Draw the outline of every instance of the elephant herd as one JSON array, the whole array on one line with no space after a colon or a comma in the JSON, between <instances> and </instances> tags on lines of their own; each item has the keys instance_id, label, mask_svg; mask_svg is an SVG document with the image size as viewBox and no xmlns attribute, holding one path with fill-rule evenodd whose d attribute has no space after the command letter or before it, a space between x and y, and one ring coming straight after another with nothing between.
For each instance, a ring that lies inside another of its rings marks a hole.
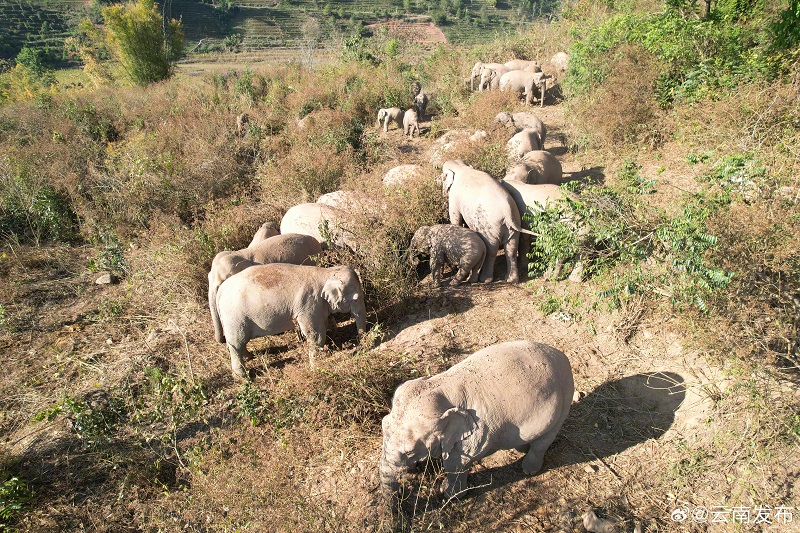
<instances>
[{"instance_id":1,"label":"elephant herd","mask_svg":"<svg viewBox=\"0 0 800 533\"><path fill-rule=\"evenodd\" d=\"M568 415L575 388L569 361L563 353L547 345L521 340L486 347L441 374L408 381L396 389L390 413L383 419L383 443L379 467L381 485L391 494L397 493L399 476L427 457L441 457L447 476L442 491L451 496L466 489L466 473L471 463L495 451L514 448L526 454L521 463L526 474L540 470L544 455ZM320 197L317 202L299 204L287 210L279 225L264 223L246 249L217 253L209 273L209 304L216 341L228 345L233 375L248 380L244 362L249 355L245 346L253 338L295 330L297 326L307 341L311 367L318 349L323 346L334 313L349 313L355 321L359 337L366 332L365 292L353 267L344 265L325 268L314 266L314 258L326 245L353 248L353 234L347 231L350 208L375 203L361 192L339 190ZM416 265L423 254L429 256L433 282L441 284L443 264L450 263L456 270L450 284L493 281L495 260L500 247L504 247L508 282L519 282L519 269L527 273L527 250L534 235L525 227L520 214L539 209L565 196L559 185L563 171L557 159L544 149L546 125L532 113L499 113L493 121L514 131L508 142L509 165L505 178L500 181L456 158L443 162L439 179L448 204L449 223L421 227L415 232L408 250L408 262ZM405 164L391 170L383 179L386 186L413 186L411 179L425 176L421 166ZM509 72L537 74L538 63L524 64L514 61L504 64L505 72L487 63L472 73L482 80L484 72L492 69L501 82ZM398 108L380 109L377 116L385 131L390 120L402 125L405 116L424 113L424 105L404 111ZM429 101L417 84L411 88L417 102Z\"/></svg>"}]
</instances>

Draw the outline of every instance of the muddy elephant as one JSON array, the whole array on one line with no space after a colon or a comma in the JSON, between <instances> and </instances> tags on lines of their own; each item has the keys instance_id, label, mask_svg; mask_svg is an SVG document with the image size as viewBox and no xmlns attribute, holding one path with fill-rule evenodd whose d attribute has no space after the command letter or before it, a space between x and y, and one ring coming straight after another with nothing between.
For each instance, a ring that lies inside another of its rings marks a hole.
<instances>
[{"instance_id":1,"label":"muddy elephant","mask_svg":"<svg viewBox=\"0 0 800 533\"><path fill-rule=\"evenodd\" d=\"M539 97L541 107L543 104L546 92L547 78L543 73L533 73L522 71L510 71L502 75L499 81L499 89L502 91L510 91L525 97L526 104L531 105L535 97Z\"/></svg>"},{"instance_id":2,"label":"muddy elephant","mask_svg":"<svg viewBox=\"0 0 800 533\"><path fill-rule=\"evenodd\" d=\"M345 227L345 222L351 217L348 213L341 209L320 203L304 203L290 208L283 217L280 225L281 233L297 233L314 237L325 249L327 241L341 248L349 246L352 242L352 235Z\"/></svg>"},{"instance_id":3,"label":"muddy elephant","mask_svg":"<svg viewBox=\"0 0 800 533\"><path fill-rule=\"evenodd\" d=\"M501 112L496 115L493 121L509 128L513 128L514 132L519 132L525 129L532 129L538 132L541 142L543 148L546 139L547 129L543 121L538 117L532 113L526 112L520 112L512 114L505 112Z\"/></svg>"},{"instance_id":4,"label":"muddy elephant","mask_svg":"<svg viewBox=\"0 0 800 533\"><path fill-rule=\"evenodd\" d=\"M568 197L573 200L577 199L576 195L563 189L557 185L549 184L533 185L520 182L503 180L501 184L508 192L514 200L523 218L522 226L526 231L530 229L524 219L524 213L536 214L544 209L553 205L558 201ZM524 232L520 238L518 251L519 259L519 267L525 279L527 279L528 267L528 254L530 253L532 236ZM575 267L581 269L575 272L576 277L581 274L582 268L579 262Z\"/></svg>"},{"instance_id":5,"label":"muddy elephant","mask_svg":"<svg viewBox=\"0 0 800 533\"><path fill-rule=\"evenodd\" d=\"M517 266L517 253L519 234L522 230L519 211L515 202L499 182L486 173L475 169L460 160L451 160L444 163L441 177L444 195L448 198L448 209L451 224L459 226L464 222L471 229L479 234L486 246L486 257L479 278L481 282L489 282L493 280L495 258L502 243L508 269L507 281L513 283L520 281Z\"/></svg>"},{"instance_id":6,"label":"muddy elephant","mask_svg":"<svg viewBox=\"0 0 800 533\"><path fill-rule=\"evenodd\" d=\"M539 151L543 149L543 145L538 131L526 128L514 135L506 144L507 149L510 159L515 160L521 159L526 153L533 151Z\"/></svg>"},{"instance_id":7,"label":"muddy elephant","mask_svg":"<svg viewBox=\"0 0 800 533\"><path fill-rule=\"evenodd\" d=\"M449 497L467 489L467 472L471 464L499 450L514 449L523 452L522 467L525 474L534 474L541 469L545 453L555 439L569 412L574 395L574 382L569 360L562 352L548 345L523 340L496 344L482 349L442 373L405 382L395 392L390 413L382 420L383 443L379 465L381 487L388 493L394 495L399 491L399 477L416 464L430 457L441 457L446 477L442 490Z\"/></svg>"},{"instance_id":8,"label":"muddy elephant","mask_svg":"<svg viewBox=\"0 0 800 533\"><path fill-rule=\"evenodd\" d=\"M409 108L411 109L406 110L402 121L403 125L404 135L408 135L412 139L415 131L418 137L420 135L419 131L418 114L413 108Z\"/></svg>"},{"instance_id":9,"label":"muddy elephant","mask_svg":"<svg viewBox=\"0 0 800 533\"><path fill-rule=\"evenodd\" d=\"M366 312L363 289L355 272L349 265L326 268L285 264L269 264L252 266L224 281L218 290L216 303L226 343L229 349L233 374L238 378L248 379L243 362L248 355L246 345L251 339L294 330L295 321L310 345L309 356L312 368L317 348L324 346L329 315L336 313L349 313L355 320L359 336L366 331Z\"/></svg>"},{"instance_id":10,"label":"muddy elephant","mask_svg":"<svg viewBox=\"0 0 800 533\"><path fill-rule=\"evenodd\" d=\"M391 108L387 108L379 109L377 116L377 120L379 124L382 124L384 132L388 132L388 126L390 122L394 122L398 128L403 129L404 111L396 106Z\"/></svg>"},{"instance_id":11,"label":"muddy elephant","mask_svg":"<svg viewBox=\"0 0 800 533\"><path fill-rule=\"evenodd\" d=\"M442 268L446 262L458 269L451 281L451 285L459 285L469 278L470 283L477 282L486 254L486 246L478 234L467 228L446 224L441 224L432 226L422 226L415 232L410 245L408 253L409 262L415 266L419 263L419 255L426 255L430 257L430 266L432 279L435 284L442 284Z\"/></svg>"},{"instance_id":12,"label":"muddy elephant","mask_svg":"<svg viewBox=\"0 0 800 533\"><path fill-rule=\"evenodd\" d=\"M323 252L320 243L313 237L292 233L287 233L273 236L241 250L220 252L214 258L208 275L209 289L208 294L209 308L213 323L216 341L221 343L225 342L216 304L216 297L219 287L225 280L249 267L259 264L282 263L312 265L312 257Z\"/></svg>"},{"instance_id":13,"label":"muddy elephant","mask_svg":"<svg viewBox=\"0 0 800 533\"><path fill-rule=\"evenodd\" d=\"M535 150L527 153L518 161L508 166L504 180L517 181L530 184L561 184L563 173L561 162L551 153L544 150Z\"/></svg>"}]
</instances>

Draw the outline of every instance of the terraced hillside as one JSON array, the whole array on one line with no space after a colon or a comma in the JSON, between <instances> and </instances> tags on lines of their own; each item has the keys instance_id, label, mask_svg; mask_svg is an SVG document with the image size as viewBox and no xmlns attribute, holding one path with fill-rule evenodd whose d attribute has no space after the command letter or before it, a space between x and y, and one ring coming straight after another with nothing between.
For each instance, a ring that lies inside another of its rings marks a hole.
<instances>
[{"instance_id":1,"label":"terraced hillside","mask_svg":"<svg viewBox=\"0 0 800 533\"><path fill-rule=\"evenodd\" d=\"M535 16L546 15L551 8L549 2L534 3L530 0L437 0L337 0L326 2L319 0L233 0L226 2L218 0L161 0L166 16L182 20L186 36L187 52L239 51L278 47L294 47L304 38L303 25L311 17L318 22L322 41L333 42L344 36L359 32L371 33L365 26L432 21L442 31L448 42L467 43L483 42L503 32L517 29ZM89 0L8 0L0 3L0 57L12 60L25 44L50 50L51 59L60 60L64 37L85 17L99 18L98 7Z\"/></svg>"}]
</instances>

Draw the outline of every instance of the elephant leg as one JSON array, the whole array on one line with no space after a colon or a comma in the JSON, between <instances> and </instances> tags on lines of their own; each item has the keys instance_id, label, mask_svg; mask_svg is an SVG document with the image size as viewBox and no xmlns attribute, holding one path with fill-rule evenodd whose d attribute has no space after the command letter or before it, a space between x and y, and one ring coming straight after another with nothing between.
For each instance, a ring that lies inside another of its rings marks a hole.
<instances>
[{"instance_id":1,"label":"elephant leg","mask_svg":"<svg viewBox=\"0 0 800 533\"><path fill-rule=\"evenodd\" d=\"M311 368L315 368L315 359L320 347L323 347L326 339L326 332L325 328L328 317L297 316L297 322L301 332L306 340L308 347L309 363Z\"/></svg>"},{"instance_id":2,"label":"elephant leg","mask_svg":"<svg viewBox=\"0 0 800 533\"><path fill-rule=\"evenodd\" d=\"M569 282L577 283L581 282L583 279L584 265L582 260L577 260L574 267L568 278Z\"/></svg>"},{"instance_id":3,"label":"elephant leg","mask_svg":"<svg viewBox=\"0 0 800 533\"><path fill-rule=\"evenodd\" d=\"M430 263L431 275L433 283L437 285L440 285L442 281L443 255L441 251L432 250L430 258Z\"/></svg>"},{"instance_id":4,"label":"elephant leg","mask_svg":"<svg viewBox=\"0 0 800 533\"><path fill-rule=\"evenodd\" d=\"M509 283L519 283L519 274L517 266L519 241L519 232L509 229L510 234L511 236L505 244L504 249L508 272L506 280Z\"/></svg>"},{"instance_id":5,"label":"elephant leg","mask_svg":"<svg viewBox=\"0 0 800 533\"><path fill-rule=\"evenodd\" d=\"M470 274L469 264L462 263L460 264L457 272L454 276L450 284L454 286L458 286L464 282Z\"/></svg>"},{"instance_id":6,"label":"elephant leg","mask_svg":"<svg viewBox=\"0 0 800 533\"><path fill-rule=\"evenodd\" d=\"M520 276L526 281L529 277L529 267L528 265L529 261L528 254L530 253L532 240L531 236L526 234L521 234L519 238L519 242L518 257L519 255L518 267L520 272Z\"/></svg>"},{"instance_id":7,"label":"elephant leg","mask_svg":"<svg viewBox=\"0 0 800 533\"><path fill-rule=\"evenodd\" d=\"M559 426L530 443L530 447L522 462L522 467L524 472L529 475L537 472L542 468L545 453L557 436L560 426Z\"/></svg>"},{"instance_id":8,"label":"elephant leg","mask_svg":"<svg viewBox=\"0 0 800 533\"><path fill-rule=\"evenodd\" d=\"M493 281L494 264L496 259L500 244L498 240L490 241L484 236L479 234L484 241L486 248L486 254L483 265L480 272L480 282L489 283Z\"/></svg>"},{"instance_id":9,"label":"elephant leg","mask_svg":"<svg viewBox=\"0 0 800 533\"><path fill-rule=\"evenodd\" d=\"M232 344L228 343L231 360L231 365L234 376L248 381L249 377L244 366L243 360L246 353L247 353L246 346L246 341L239 349Z\"/></svg>"},{"instance_id":10,"label":"elephant leg","mask_svg":"<svg viewBox=\"0 0 800 533\"><path fill-rule=\"evenodd\" d=\"M461 226L463 221L461 214L459 210L453 207L449 208L449 215L450 223L455 226Z\"/></svg>"}]
</instances>

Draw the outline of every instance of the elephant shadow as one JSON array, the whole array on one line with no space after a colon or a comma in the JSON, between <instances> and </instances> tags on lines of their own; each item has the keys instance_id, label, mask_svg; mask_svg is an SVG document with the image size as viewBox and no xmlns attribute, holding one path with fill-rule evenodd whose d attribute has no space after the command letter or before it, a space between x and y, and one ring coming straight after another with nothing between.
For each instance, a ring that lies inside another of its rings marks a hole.
<instances>
[{"instance_id":1,"label":"elephant shadow","mask_svg":"<svg viewBox=\"0 0 800 533\"><path fill-rule=\"evenodd\" d=\"M569 173L565 173L561 184L573 181L577 181L584 187L599 185L603 185L605 182L605 167L599 167L599 166Z\"/></svg>"},{"instance_id":2,"label":"elephant shadow","mask_svg":"<svg viewBox=\"0 0 800 533\"><path fill-rule=\"evenodd\" d=\"M558 436L545 455L543 468L537 475L552 469L599 460L618 454L636 445L661 436L674 424L675 414L685 397L684 379L680 375L670 372L654 372L634 375L602 384L573 406ZM521 456L519 461L501 466L494 466L482 469L473 465L469 475L469 487L460 498L475 498L504 486L532 478L521 470ZM415 506L431 510L441 507L445 502L441 497L421 498L417 496Z\"/></svg>"}]
</instances>

